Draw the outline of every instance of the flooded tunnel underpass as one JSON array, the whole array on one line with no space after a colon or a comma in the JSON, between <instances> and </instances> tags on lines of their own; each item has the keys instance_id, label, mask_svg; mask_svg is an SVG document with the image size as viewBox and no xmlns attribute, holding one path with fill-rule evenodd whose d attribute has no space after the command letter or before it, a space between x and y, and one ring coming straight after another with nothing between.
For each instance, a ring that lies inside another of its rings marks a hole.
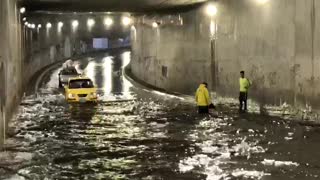
<instances>
[{"instance_id":1,"label":"flooded tunnel underpass","mask_svg":"<svg viewBox=\"0 0 320 180\"><path fill-rule=\"evenodd\" d=\"M235 108L222 108L210 116L198 116L194 104L181 97L157 93L129 81L124 75L123 69L130 61L130 51L118 53L102 53L92 57L85 57L75 61L78 69L92 79L99 89L100 101L97 105L89 104L67 104L64 99L63 91L58 88L58 75L59 69L54 69L45 75L39 92L25 97L19 109L19 113L10 125L10 131L4 152L0 153L0 179L151 179L206 179L210 180L223 179L252 179L275 180L294 179L301 180L318 179L320 175L319 159L320 137L320 128L300 125L294 122L285 121L279 118L249 114L239 115Z\"/></svg>"}]
</instances>

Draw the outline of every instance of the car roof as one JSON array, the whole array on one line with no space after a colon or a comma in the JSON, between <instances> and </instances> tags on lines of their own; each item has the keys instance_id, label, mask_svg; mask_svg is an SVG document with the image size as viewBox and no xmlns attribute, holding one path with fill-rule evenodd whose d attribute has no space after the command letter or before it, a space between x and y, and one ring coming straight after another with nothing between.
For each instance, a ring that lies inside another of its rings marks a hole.
<instances>
[{"instance_id":1,"label":"car roof","mask_svg":"<svg viewBox=\"0 0 320 180\"><path fill-rule=\"evenodd\" d=\"M77 76L79 77L74 77L69 79L69 81L74 80L92 80L90 78L82 76Z\"/></svg>"},{"instance_id":2,"label":"car roof","mask_svg":"<svg viewBox=\"0 0 320 180\"><path fill-rule=\"evenodd\" d=\"M77 68L63 68L65 69L61 69L60 72L61 73L70 73L70 72L75 74L78 73L76 69Z\"/></svg>"}]
</instances>

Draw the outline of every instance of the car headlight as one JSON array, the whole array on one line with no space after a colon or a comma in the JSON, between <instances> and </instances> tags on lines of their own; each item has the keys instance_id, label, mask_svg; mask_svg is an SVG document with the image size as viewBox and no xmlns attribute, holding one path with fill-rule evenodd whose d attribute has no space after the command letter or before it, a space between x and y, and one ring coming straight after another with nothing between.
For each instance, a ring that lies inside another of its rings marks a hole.
<instances>
[{"instance_id":1,"label":"car headlight","mask_svg":"<svg viewBox=\"0 0 320 180\"><path fill-rule=\"evenodd\" d=\"M73 99L71 98L75 98L75 94L69 93L68 96L68 98Z\"/></svg>"},{"instance_id":2,"label":"car headlight","mask_svg":"<svg viewBox=\"0 0 320 180\"><path fill-rule=\"evenodd\" d=\"M93 92L94 93L90 93L90 94L92 97L96 97L97 95L97 93Z\"/></svg>"}]
</instances>

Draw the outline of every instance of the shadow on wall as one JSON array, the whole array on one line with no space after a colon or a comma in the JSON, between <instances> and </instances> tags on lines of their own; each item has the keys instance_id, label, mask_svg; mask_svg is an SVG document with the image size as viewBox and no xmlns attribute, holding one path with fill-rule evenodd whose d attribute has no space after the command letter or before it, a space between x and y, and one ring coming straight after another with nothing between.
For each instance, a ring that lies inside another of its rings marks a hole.
<instances>
[{"instance_id":1,"label":"shadow on wall","mask_svg":"<svg viewBox=\"0 0 320 180\"><path fill-rule=\"evenodd\" d=\"M65 40L64 45L64 56L67 57L71 57L71 45L70 38L67 37Z\"/></svg>"},{"instance_id":2,"label":"shadow on wall","mask_svg":"<svg viewBox=\"0 0 320 180\"><path fill-rule=\"evenodd\" d=\"M5 110L4 106L6 101L5 90L5 73L4 64L1 60L1 56L0 58L0 134L0 144L3 144L4 134L5 123L4 116L4 110Z\"/></svg>"}]
</instances>

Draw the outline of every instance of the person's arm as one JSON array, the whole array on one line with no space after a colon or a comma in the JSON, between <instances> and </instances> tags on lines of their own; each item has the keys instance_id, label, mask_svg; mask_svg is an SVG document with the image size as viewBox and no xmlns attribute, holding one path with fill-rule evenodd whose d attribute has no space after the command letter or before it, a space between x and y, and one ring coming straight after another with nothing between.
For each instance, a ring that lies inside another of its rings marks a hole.
<instances>
[{"instance_id":1,"label":"person's arm","mask_svg":"<svg viewBox=\"0 0 320 180\"><path fill-rule=\"evenodd\" d=\"M212 103L211 100L209 93L209 92L206 88L205 92L206 100L207 100L207 104L210 105Z\"/></svg>"},{"instance_id":2,"label":"person's arm","mask_svg":"<svg viewBox=\"0 0 320 180\"><path fill-rule=\"evenodd\" d=\"M252 83L248 78L247 80L247 87L249 88L252 84Z\"/></svg>"}]
</instances>

